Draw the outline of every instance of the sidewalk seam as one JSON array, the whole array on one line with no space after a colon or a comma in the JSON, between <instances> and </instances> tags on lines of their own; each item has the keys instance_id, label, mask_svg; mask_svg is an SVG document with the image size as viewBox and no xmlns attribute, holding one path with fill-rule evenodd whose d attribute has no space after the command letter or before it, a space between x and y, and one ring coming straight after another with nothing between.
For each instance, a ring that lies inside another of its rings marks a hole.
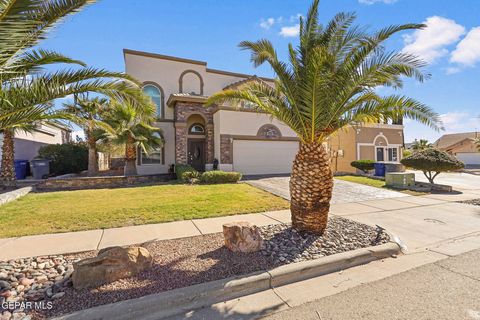
<instances>
[{"instance_id":1,"label":"sidewalk seam","mask_svg":"<svg viewBox=\"0 0 480 320\"><path fill-rule=\"evenodd\" d=\"M190 220L197 230L199 231L200 235L204 235L204 234L200 229L195 223L193 219Z\"/></svg>"},{"instance_id":2,"label":"sidewalk seam","mask_svg":"<svg viewBox=\"0 0 480 320\"><path fill-rule=\"evenodd\" d=\"M475 281L480 282L480 279L478 279L474 277L464 274L460 272L449 269L449 268L439 264L438 265L436 261L434 264L443 269L450 272L461 276L464 277L468 278Z\"/></svg>"},{"instance_id":3,"label":"sidewalk seam","mask_svg":"<svg viewBox=\"0 0 480 320\"><path fill-rule=\"evenodd\" d=\"M292 308L292 306L276 292L275 288L272 284L272 281L273 277L269 270L265 270L265 271L269 276L269 286L273 293L289 308Z\"/></svg>"},{"instance_id":4,"label":"sidewalk seam","mask_svg":"<svg viewBox=\"0 0 480 320\"><path fill-rule=\"evenodd\" d=\"M262 216L266 217L275 221L281 224L285 224L285 223L277 219L267 215L266 214L262 212L262 213L259 214L264 215Z\"/></svg>"},{"instance_id":5,"label":"sidewalk seam","mask_svg":"<svg viewBox=\"0 0 480 320\"><path fill-rule=\"evenodd\" d=\"M96 247L96 250L99 250L100 245L102 240L103 240L104 232L105 234L105 229L102 229L102 232L100 238Z\"/></svg>"}]
</instances>

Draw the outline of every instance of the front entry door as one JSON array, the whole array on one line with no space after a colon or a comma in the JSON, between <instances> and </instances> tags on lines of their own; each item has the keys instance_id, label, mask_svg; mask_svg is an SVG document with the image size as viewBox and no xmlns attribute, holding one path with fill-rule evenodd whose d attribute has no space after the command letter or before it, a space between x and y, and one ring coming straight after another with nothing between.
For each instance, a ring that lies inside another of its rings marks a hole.
<instances>
[{"instance_id":1,"label":"front entry door","mask_svg":"<svg viewBox=\"0 0 480 320\"><path fill-rule=\"evenodd\" d=\"M384 148L382 147L377 147L376 150L376 161L384 161L385 158L384 153Z\"/></svg>"},{"instance_id":2,"label":"front entry door","mask_svg":"<svg viewBox=\"0 0 480 320\"><path fill-rule=\"evenodd\" d=\"M188 141L188 145L187 158L188 164L198 171L205 171L205 141L203 140L190 140Z\"/></svg>"}]
</instances>

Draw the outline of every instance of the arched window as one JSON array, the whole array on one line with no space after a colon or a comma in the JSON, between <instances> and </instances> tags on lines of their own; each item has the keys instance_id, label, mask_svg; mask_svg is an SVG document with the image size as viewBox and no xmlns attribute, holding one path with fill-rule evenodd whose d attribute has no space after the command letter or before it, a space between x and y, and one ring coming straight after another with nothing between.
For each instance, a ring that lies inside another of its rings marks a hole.
<instances>
[{"instance_id":1,"label":"arched window","mask_svg":"<svg viewBox=\"0 0 480 320\"><path fill-rule=\"evenodd\" d=\"M203 125L197 123L192 125L189 130L189 134L194 134L201 135L205 134L205 130Z\"/></svg>"},{"instance_id":2,"label":"arched window","mask_svg":"<svg viewBox=\"0 0 480 320\"><path fill-rule=\"evenodd\" d=\"M162 101L163 99L161 90L156 86L151 84L148 84L143 87L143 92L151 98L157 109L157 115L158 117L162 117L163 111L163 105Z\"/></svg>"}]
</instances>

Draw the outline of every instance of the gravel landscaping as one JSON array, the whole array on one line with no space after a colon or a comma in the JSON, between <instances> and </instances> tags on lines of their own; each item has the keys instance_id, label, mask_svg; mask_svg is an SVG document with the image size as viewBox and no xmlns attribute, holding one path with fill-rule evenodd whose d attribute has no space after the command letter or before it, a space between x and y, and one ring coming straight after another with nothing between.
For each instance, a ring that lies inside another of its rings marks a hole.
<instances>
[{"instance_id":1,"label":"gravel landscaping","mask_svg":"<svg viewBox=\"0 0 480 320\"><path fill-rule=\"evenodd\" d=\"M330 218L328 227L323 236L297 232L287 225L272 225L261 227L260 231L265 241L264 249L256 253L244 254L231 252L224 247L224 239L221 233L179 239L151 242L141 245L149 250L154 258L154 264L152 268L133 277L121 280L92 289L74 290L71 284L70 275L73 270L72 263L76 260L96 256L95 251L69 255L32 258L0 262L0 304L5 301L9 302L32 301L42 302L47 306L43 311L38 310L28 313L32 319L42 319L96 306L134 298L196 284L273 268L284 264L319 258L338 253L385 243L389 241L388 235L381 230L342 218ZM11 319L22 319L24 310L20 308ZM9 320L11 314L4 312L0 319Z\"/></svg>"}]
</instances>

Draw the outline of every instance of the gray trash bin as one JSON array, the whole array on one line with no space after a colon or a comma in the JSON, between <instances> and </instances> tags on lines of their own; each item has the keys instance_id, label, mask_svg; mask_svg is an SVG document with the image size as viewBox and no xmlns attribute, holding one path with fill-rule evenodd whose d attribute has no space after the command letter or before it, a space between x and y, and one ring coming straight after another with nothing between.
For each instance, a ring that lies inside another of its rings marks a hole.
<instances>
[{"instance_id":1,"label":"gray trash bin","mask_svg":"<svg viewBox=\"0 0 480 320\"><path fill-rule=\"evenodd\" d=\"M35 180L36 179L44 179L48 178L50 172L49 171L49 160L41 159L30 160L30 165L32 174Z\"/></svg>"}]
</instances>

